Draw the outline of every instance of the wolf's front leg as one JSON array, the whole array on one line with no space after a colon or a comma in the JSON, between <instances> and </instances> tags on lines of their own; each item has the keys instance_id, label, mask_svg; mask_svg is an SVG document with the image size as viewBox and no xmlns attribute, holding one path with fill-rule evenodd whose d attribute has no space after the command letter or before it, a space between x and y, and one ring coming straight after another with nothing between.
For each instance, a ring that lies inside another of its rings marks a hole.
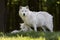
<instances>
[{"instance_id":1,"label":"wolf's front leg","mask_svg":"<svg viewBox=\"0 0 60 40\"><path fill-rule=\"evenodd\" d=\"M34 31L37 32L37 27L38 26L34 25Z\"/></svg>"}]
</instances>

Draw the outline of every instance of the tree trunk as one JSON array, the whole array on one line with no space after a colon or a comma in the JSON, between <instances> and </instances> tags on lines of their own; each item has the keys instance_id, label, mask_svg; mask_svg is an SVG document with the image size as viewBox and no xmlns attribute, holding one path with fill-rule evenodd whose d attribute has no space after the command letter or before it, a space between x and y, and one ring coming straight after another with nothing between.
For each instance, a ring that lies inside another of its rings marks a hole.
<instances>
[{"instance_id":1,"label":"tree trunk","mask_svg":"<svg viewBox=\"0 0 60 40\"><path fill-rule=\"evenodd\" d=\"M6 26L7 16L6 5L7 0L0 0L0 32L6 32Z\"/></svg>"}]
</instances>

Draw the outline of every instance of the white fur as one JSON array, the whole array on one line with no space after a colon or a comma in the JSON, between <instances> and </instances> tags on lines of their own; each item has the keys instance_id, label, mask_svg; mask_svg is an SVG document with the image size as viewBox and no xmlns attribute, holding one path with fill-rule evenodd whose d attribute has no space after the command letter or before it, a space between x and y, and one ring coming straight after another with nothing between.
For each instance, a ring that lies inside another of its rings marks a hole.
<instances>
[{"instance_id":1,"label":"white fur","mask_svg":"<svg viewBox=\"0 0 60 40\"><path fill-rule=\"evenodd\" d=\"M21 31L17 30L14 30L10 33L19 33Z\"/></svg>"},{"instance_id":2,"label":"white fur","mask_svg":"<svg viewBox=\"0 0 60 40\"><path fill-rule=\"evenodd\" d=\"M19 9L19 15L22 19L24 21L24 25L25 23L26 25L34 27L34 30L37 31L37 27L41 27L45 32L46 30L44 27L46 26L52 33L53 31L53 16L51 15L47 12L42 11L38 12L34 12L30 11L28 7L21 7L21 9ZM26 16L23 15L24 13L25 15Z\"/></svg>"},{"instance_id":3,"label":"white fur","mask_svg":"<svg viewBox=\"0 0 60 40\"><path fill-rule=\"evenodd\" d=\"M25 32L29 31L33 31L29 26L23 23L19 24L22 26L20 26L21 30L19 30Z\"/></svg>"}]
</instances>

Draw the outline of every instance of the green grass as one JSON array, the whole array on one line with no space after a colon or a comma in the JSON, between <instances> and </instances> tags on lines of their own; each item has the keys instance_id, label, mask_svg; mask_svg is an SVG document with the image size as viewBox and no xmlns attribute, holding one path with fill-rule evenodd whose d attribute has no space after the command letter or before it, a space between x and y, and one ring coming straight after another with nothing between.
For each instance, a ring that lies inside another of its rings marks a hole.
<instances>
[{"instance_id":1,"label":"green grass","mask_svg":"<svg viewBox=\"0 0 60 40\"><path fill-rule=\"evenodd\" d=\"M48 32L22 32L13 34L9 33L5 33L7 34L0 33L0 40L60 40L60 32L52 32L54 33Z\"/></svg>"}]
</instances>

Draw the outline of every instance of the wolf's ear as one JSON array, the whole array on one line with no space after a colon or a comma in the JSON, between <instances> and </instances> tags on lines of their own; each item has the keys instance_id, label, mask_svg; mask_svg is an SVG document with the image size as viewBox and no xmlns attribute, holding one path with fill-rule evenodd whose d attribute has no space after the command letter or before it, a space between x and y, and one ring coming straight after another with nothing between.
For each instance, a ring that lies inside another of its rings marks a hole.
<instances>
[{"instance_id":1,"label":"wolf's ear","mask_svg":"<svg viewBox=\"0 0 60 40\"><path fill-rule=\"evenodd\" d=\"M26 8L29 8L27 4Z\"/></svg>"}]
</instances>

